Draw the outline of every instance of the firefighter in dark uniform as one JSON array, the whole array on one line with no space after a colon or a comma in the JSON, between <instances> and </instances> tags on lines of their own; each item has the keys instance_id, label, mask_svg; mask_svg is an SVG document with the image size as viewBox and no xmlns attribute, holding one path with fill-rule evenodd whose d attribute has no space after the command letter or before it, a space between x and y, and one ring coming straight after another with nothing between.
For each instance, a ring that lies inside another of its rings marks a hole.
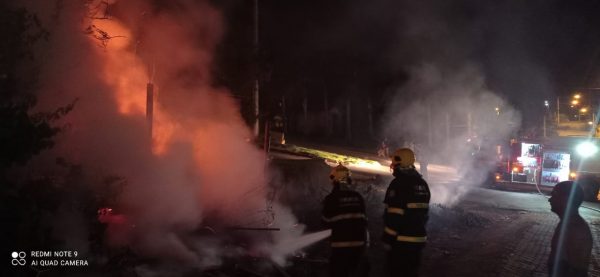
<instances>
[{"instance_id":1,"label":"firefighter in dark uniform","mask_svg":"<svg viewBox=\"0 0 600 277\"><path fill-rule=\"evenodd\" d=\"M383 240L384 247L388 252L388 269L391 276L418 276L418 272L422 250L426 242L426 227L430 197L429 185L416 170L414 166L415 158L414 152L407 148L400 148L393 153L391 166L394 177L387 190L385 197L384 225Z\"/></svg>"},{"instance_id":2,"label":"firefighter in dark uniform","mask_svg":"<svg viewBox=\"0 0 600 277\"><path fill-rule=\"evenodd\" d=\"M366 249L368 245L367 221L363 197L357 192L347 187L351 182L350 175L350 171L341 164L331 170L330 178L333 186L331 193L327 195L323 202L323 213L322 211L324 225L332 230L330 239L331 253L329 264L330 276L368 276L369 267L366 255Z\"/></svg>"}]
</instances>

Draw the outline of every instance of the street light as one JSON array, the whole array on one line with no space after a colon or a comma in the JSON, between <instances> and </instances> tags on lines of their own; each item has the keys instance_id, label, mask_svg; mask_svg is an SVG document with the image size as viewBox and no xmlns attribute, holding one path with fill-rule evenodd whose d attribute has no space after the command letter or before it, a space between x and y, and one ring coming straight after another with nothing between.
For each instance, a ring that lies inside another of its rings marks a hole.
<instances>
[{"instance_id":1,"label":"street light","mask_svg":"<svg viewBox=\"0 0 600 277\"><path fill-rule=\"evenodd\" d=\"M578 105L579 103L579 101L577 100L572 100L571 104L574 105Z\"/></svg>"},{"instance_id":2,"label":"street light","mask_svg":"<svg viewBox=\"0 0 600 277\"><path fill-rule=\"evenodd\" d=\"M587 108L581 108L580 111L582 113L586 113L587 112Z\"/></svg>"},{"instance_id":3,"label":"street light","mask_svg":"<svg viewBox=\"0 0 600 277\"><path fill-rule=\"evenodd\" d=\"M578 93L574 95L575 100L576 99L580 99L581 97L582 96Z\"/></svg>"}]
</instances>

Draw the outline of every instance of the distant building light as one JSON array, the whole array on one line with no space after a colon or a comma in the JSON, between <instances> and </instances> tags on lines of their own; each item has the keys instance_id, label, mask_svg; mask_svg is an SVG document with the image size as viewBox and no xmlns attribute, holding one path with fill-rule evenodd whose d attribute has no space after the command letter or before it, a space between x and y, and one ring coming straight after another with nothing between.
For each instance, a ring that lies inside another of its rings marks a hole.
<instances>
[{"instance_id":1,"label":"distant building light","mask_svg":"<svg viewBox=\"0 0 600 277\"><path fill-rule=\"evenodd\" d=\"M577 100L572 100L571 104L574 105L580 104L579 103L579 101Z\"/></svg>"},{"instance_id":2,"label":"distant building light","mask_svg":"<svg viewBox=\"0 0 600 277\"><path fill-rule=\"evenodd\" d=\"M548 107L549 107L549 103L548 100L545 100L544 103L545 106Z\"/></svg>"},{"instance_id":3,"label":"distant building light","mask_svg":"<svg viewBox=\"0 0 600 277\"><path fill-rule=\"evenodd\" d=\"M579 110L581 111L579 112L583 113L586 113L587 112L587 108L583 108Z\"/></svg>"},{"instance_id":4,"label":"distant building light","mask_svg":"<svg viewBox=\"0 0 600 277\"><path fill-rule=\"evenodd\" d=\"M581 97L582 96L578 93L574 95L575 100L576 99L580 99Z\"/></svg>"},{"instance_id":5,"label":"distant building light","mask_svg":"<svg viewBox=\"0 0 600 277\"><path fill-rule=\"evenodd\" d=\"M591 121L588 122L589 125L593 125L593 122Z\"/></svg>"}]
</instances>

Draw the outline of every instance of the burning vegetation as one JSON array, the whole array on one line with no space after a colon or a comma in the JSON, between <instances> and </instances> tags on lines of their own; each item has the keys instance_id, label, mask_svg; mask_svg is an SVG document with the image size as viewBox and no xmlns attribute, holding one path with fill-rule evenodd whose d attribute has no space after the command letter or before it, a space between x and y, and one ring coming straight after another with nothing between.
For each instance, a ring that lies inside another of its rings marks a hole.
<instances>
[{"instance_id":1,"label":"burning vegetation","mask_svg":"<svg viewBox=\"0 0 600 277\"><path fill-rule=\"evenodd\" d=\"M202 271L227 264L229 260L262 259L275 271L273 260L284 263L285 257L296 249L283 248L278 242L292 239L302 234L303 228L286 208L277 204L268 184L271 175L263 152L246 139L252 135L240 116L238 105L227 90L213 85L211 70L214 52L223 32L222 15L207 1L178 1L161 4L146 0L124 1L50 1L43 5L22 0L18 5L36 15L36 20L49 34L48 39L33 47L39 57L39 86L33 91L39 103L34 110L44 111L79 99L76 106L70 105L52 120L67 126L55 141L55 147L31 161L31 168L39 178L37 187L58 196L46 210L52 220L41 219L35 223L50 230L53 238L58 238L57 247L75 247L94 259L93 264L101 269L109 265L116 271L128 269L147 276L169 272ZM23 204L35 202L47 196L33 193L29 202L13 199ZM32 248L50 244L42 240L28 245ZM35 187L18 188L22 193Z\"/></svg>"}]
</instances>

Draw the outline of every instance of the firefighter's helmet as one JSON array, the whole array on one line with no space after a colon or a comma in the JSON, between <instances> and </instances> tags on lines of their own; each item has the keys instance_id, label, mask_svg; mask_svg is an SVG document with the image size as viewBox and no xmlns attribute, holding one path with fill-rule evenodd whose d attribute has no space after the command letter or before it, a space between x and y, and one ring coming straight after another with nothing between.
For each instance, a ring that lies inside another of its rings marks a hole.
<instances>
[{"instance_id":1,"label":"firefighter's helmet","mask_svg":"<svg viewBox=\"0 0 600 277\"><path fill-rule=\"evenodd\" d=\"M329 177L334 182L336 182L347 183L350 176L350 172L348 168L340 164L334 168L333 167Z\"/></svg>"},{"instance_id":2,"label":"firefighter's helmet","mask_svg":"<svg viewBox=\"0 0 600 277\"><path fill-rule=\"evenodd\" d=\"M408 168L414 166L415 159L415 155L413 151L411 149L407 148L399 148L401 149L397 149L391 157L391 167L394 168L398 166L402 168Z\"/></svg>"}]
</instances>

